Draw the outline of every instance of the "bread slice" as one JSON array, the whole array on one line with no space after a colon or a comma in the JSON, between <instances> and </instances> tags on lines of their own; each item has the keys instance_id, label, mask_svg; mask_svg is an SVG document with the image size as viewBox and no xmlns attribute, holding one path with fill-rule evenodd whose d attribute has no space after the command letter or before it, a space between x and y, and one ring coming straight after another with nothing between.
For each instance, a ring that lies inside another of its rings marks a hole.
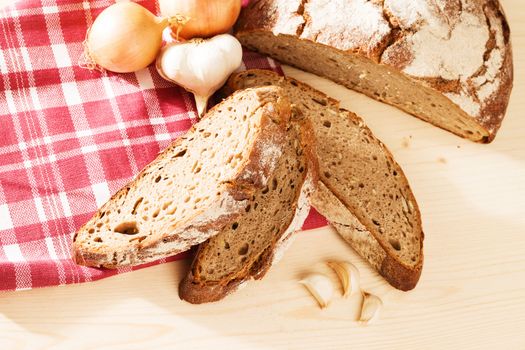
<instances>
[{"instance_id":1,"label":"bread slice","mask_svg":"<svg viewBox=\"0 0 525 350\"><path fill-rule=\"evenodd\" d=\"M423 262L423 233L419 209L406 177L388 150L372 133L366 126L361 118L350 112L339 108L339 102L297 80L282 77L270 71L252 70L232 75L226 87L231 91L257 86L273 85L282 87L292 103L292 114L303 114L312 123L315 144L313 148L319 163L319 181L316 185L316 190L312 197L312 205L333 224L338 231L362 257L366 259L388 282L398 289L407 290L414 288L420 276Z\"/></svg>"},{"instance_id":2,"label":"bread slice","mask_svg":"<svg viewBox=\"0 0 525 350\"><path fill-rule=\"evenodd\" d=\"M141 264L184 251L218 233L243 213L254 193L271 185L270 179L288 145L287 130L290 124L290 104L278 87L262 87L238 92L215 107L184 136L177 140L163 152L132 181L118 192L73 236L73 258L79 264L98 267L115 268L120 266Z\"/></svg>"},{"instance_id":3,"label":"bread slice","mask_svg":"<svg viewBox=\"0 0 525 350\"><path fill-rule=\"evenodd\" d=\"M327 78L383 102L390 104L448 131L477 142L489 142L493 140L505 115L513 83L513 61L509 27L502 9L497 0L459 0L455 1L405 0L366 1L358 0L334 1L318 0L252 0L242 12L236 26L236 35L244 46L269 55L283 62Z\"/></svg>"},{"instance_id":4,"label":"bread slice","mask_svg":"<svg viewBox=\"0 0 525 350\"><path fill-rule=\"evenodd\" d=\"M234 291L242 284L251 279L261 279L273 263L282 255L282 251L289 245L292 234L301 227L309 211L308 196L311 191L311 180L306 180L307 175L313 168L311 161L312 157L309 152L304 150L300 135L304 130L296 122L288 133L286 147L275 171L268 180L269 186L255 192L247 203L244 214L216 235L200 245L189 273L180 283L179 294L182 299L195 304L217 301Z\"/></svg>"}]
</instances>

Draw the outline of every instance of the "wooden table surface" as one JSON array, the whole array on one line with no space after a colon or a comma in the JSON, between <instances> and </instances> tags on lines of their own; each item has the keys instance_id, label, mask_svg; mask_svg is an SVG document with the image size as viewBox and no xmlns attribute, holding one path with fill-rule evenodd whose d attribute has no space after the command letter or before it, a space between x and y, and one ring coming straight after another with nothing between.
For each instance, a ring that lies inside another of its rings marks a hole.
<instances>
[{"instance_id":1,"label":"wooden table surface","mask_svg":"<svg viewBox=\"0 0 525 350\"><path fill-rule=\"evenodd\" d=\"M503 4L511 24L515 64L515 85L507 117L495 142L489 145L478 145L461 139L328 81L290 68L285 69L287 73L343 101L343 106L362 115L377 136L386 143L406 172L421 207L425 231L425 265L420 283L413 292L403 293L390 287L329 228L301 233L280 264L273 268L263 281L250 283L246 288L218 303L196 306L178 300L177 285L189 265L187 261L166 264L88 284L11 293L0 293L0 349L237 349L516 349L525 349L525 117L525 3L521 0L504 0ZM336 282L335 276L323 265L327 259L346 259L355 263L361 271L363 288L383 297L384 307L377 323L364 327L355 322L360 298L346 299L337 296L326 310L320 310L313 299L297 281L306 274L315 271L327 272Z\"/></svg>"}]
</instances>

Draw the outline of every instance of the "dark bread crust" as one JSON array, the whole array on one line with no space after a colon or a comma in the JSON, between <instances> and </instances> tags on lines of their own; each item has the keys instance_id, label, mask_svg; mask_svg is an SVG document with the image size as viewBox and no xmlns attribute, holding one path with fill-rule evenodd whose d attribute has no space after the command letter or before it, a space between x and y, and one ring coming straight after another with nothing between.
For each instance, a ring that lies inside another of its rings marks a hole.
<instances>
[{"instance_id":1,"label":"dark bread crust","mask_svg":"<svg viewBox=\"0 0 525 350\"><path fill-rule=\"evenodd\" d=\"M241 285L252 279L258 280L262 279L272 265L273 253L275 249L275 244L266 249L254 263L250 266L245 266L244 270L239 274L240 276L234 279L228 281L212 282L201 282L199 278L194 275L194 268L195 260L192 267L188 273L179 284L179 297L184 300L192 304L201 304L211 302L215 302L223 299L230 294L238 290ZM199 248L201 250L202 243ZM196 256L198 257L199 251Z\"/></svg>"},{"instance_id":2,"label":"dark bread crust","mask_svg":"<svg viewBox=\"0 0 525 350\"><path fill-rule=\"evenodd\" d=\"M420 261L420 264L415 268L409 268L402 264L392 256L387 254L386 258L383 261L381 268L378 272L395 288L403 291L407 291L411 290L415 288L420 278L422 271L423 257Z\"/></svg>"},{"instance_id":3,"label":"dark bread crust","mask_svg":"<svg viewBox=\"0 0 525 350\"><path fill-rule=\"evenodd\" d=\"M195 282L195 277L193 274L193 268L189 272L179 284L179 296L181 300L184 300L192 304L201 304L211 302L219 301L238 289L242 282L242 280L232 280L226 284L213 283L199 284Z\"/></svg>"},{"instance_id":4,"label":"dark bread crust","mask_svg":"<svg viewBox=\"0 0 525 350\"><path fill-rule=\"evenodd\" d=\"M489 131L489 135L483 142L488 143L492 142L500 129L509 104L511 92L513 87L514 74L513 53L510 28L503 9L498 0L490 0L487 7L487 11L496 17L502 19L502 25L505 42L505 54L502 68L499 72L499 77L501 81L500 85L497 91L493 94L493 98L485 104L480 113L481 116L486 116L486 121L480 123Z\"/></svg>"},{"instance_id":5,"label":"dark bread crust","mask_svg":"<svg viewBox=\"0 0 525 350\"><path fill-rule=\"evenodd\" d=\"M359 212L353 209L349 203L345 202L344 198L338 195L337 190L329 187L329 184L323 182L324 185L339 202L346 207L347 214L356 218L360 223L375 240L383 251L383 259L377 269L380 274L393 286L398 289L405 291L413 289L419 280L422 271L423 261L423 246L424 234L422 230L420 233L420 258L415 266L408 266L395 256L388 254L388 248L383 239L377 235L376 230L371 229L372 225L365 225L368 219L355 213ZM223 89L224 93L232 92L241 89L255 86L248 80L258 78L266 82L271 82L275 85L282 86L289 83L301 90L309 90L327 101L330 105L338 106L339 102L321 92L314 89L308 85L292 78L279 76L273 72L265 70L251 70L238 73L232 75ZM399 175L398 179L404 179L403 181L407 189L408 199L413 203L417 227L422 227L421 214L414 195L409 186L408 181L402 169L395 160L392 154L386 146L374 136L372 132L364 123L362 119L353 113L340 108L340 111L344 111L355 124L359 124L365 130L371 141L377 144L381 147L382 151L389 160ZM327 209L317 206L314 201L313 204L320 213L326 216L330 216L331 207ZM315 144L323 141L315 138L312 130L309 139L311 143L310 149L315 148ZM337 218L333 217L326 217L329 221L333 220L337 224ZM296 101L291 100L292 106L292 111L297 111L293 106ZM333 205L325 202L321 206L331 206ZM348 239L348 243L353 246L353 242Z\"/></svg>"},{"instance_id":6,"label":"dark bread crust","mask_svg":"<svg viewBox=\"0 0 525 350\"><path fill-rule=\"evenodd\" d=\"M262 111L261 127L253 145L250 155L230 182L222 184L222 195L217 199L221 203L228 198L233 198L234 204L228 204L231 211L213 220L206 220L206 211L201 211L196 213L184 223L180 223L179 227L183 228L179 234L172 232L165 232L157 238L148 242L130 242L126 250L121 250L117 252L98 250L92 247L88 247L77 240L78 234L88 230L91 224L100 218L113 201L122 196L126 195L132 186L138 186L140 182L150 170L155 167L157 161L170 156L182 142L183 138L195 131L199 124L194 125L185 136L175 141L154 160L140 172L136 178L112 196L110 200L100 208L94 216L74 234L72 248L72 258L79 265L108 268L112 269L123 266L143 264L158 259L179 253L202 242L219 231L226 225L237 218L240 214L244 204L253 192L266 186L265 178L269 177L273 170L272 162L261 162L261 150L269 144L277 145L281 148L285 138L286 129L290 120L290 104L280 89L273 87L265 87L261 89L254 89L247 93L255 93L261 106L254 112ZM182 250L169 248L169 244L176 241L182 242L187 249ZM226 100L209 111L204 118L213 117L214 111L222 108L228 101ZM184 232L192 232L188 235L183 235Z\"/></svg>"},{"instance_id":7,"label":"dark bread crust","mask_svg":"<svg viewBox=\"0 0 525 350\"><path fill-rule=\"evenodd\" d=\"M282 238L286 241L290 237L284 237L294 220L295 215L289 218L289 222L282 226L281 232L273 237L273 241L269 245L252 263L248 262L239 270L225 278L218 281L210 281L202 280L199 274L197 267L200 263L199 258L200 254L209 243L208 241L201 244L197 252L191 267L188 273L179 284L179 297L183 300L196 304L218 301L237 290L242 284L252 279L259 280L263 278L273 264L276 252L283 243ZM318 177L318 170L317 161L309 142L313 136L313 132L309 121L294 113L292 107L292 119L298 126L300 133L301 148L306 160L306 168L303 172L302 183L306 181L308 175L311 181L317 181ZM302 186L298 186L293 203L293 212L297 214L302 208L297 208ZM289 236L294 232L288 232Z\"/></svg>"},{"instance_id":8,"label":"dark bread crust","mask_svg":"<svg viewBox=\"0 0 525 350\"><path fill-rule=\"evenodd\" d=\"M407 28L400 26L397 18L391 14L385 6L383 1L367 2L366 6L373 7L382 14L376 18L372 16L369 20L370 28L361 28L359 19L350 18L346 21L333 19L334 23L323 23L311 17L306 9L310 7L320 9L319 5L316 1L294 0L253 0L248 7L244 8L236 25L236 35L243 44L255 50L260 48L248 45L246 39L251 35L265 34L319 47L328 52L354 54L385 70L396 74L427 92L441 94L461 118L472 121L476 126L475 134L461 134L455 127L437 123L435 120L423 117L401 103L394 103L394 99L386 99L374 94L369 90L361 91L352 81L342 80L335 81L351 89L355 89L373 98L401 109L434 125L447 130L459 136L483 143L489 143L494 139L501 125L507 109L513 84L513 60L509 26L499 0L463 0L475 9L471 12L487 23L490 33L484 57L484 64L488 64L491 50L499 49L503 54L502 65L491 83L498 79L499 83L490 95L482 99L481 90L485 85L477 86L472 82L488 68L484 66L465 81L458 79L449 80L439 76L414 76L403 71L407 63L414 59L410 44L410 36L418 31L419 27ZM479 104L479 111L474 114L467 111L465 107L451 100L444 94L453 92L458 96L465 94L469 98ZM467 6L456 7L451 5L446 12L435 16L457 17ZM503 43L501 47L496 47L495 30L502 31ZM290 58L285 63L304 69L299 63ZM496 24L493 28L492 19L500 21L501 25Z\"/></svg>"}]
</instances>

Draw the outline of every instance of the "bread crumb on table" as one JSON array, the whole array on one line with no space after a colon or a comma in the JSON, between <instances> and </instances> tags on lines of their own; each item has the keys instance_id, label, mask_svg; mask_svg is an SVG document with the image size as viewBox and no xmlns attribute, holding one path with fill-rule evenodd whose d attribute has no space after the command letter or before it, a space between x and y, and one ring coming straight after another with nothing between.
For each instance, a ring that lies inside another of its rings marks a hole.
<instances>
[{"instance_id":1,"label":"bread crumb on table","mask_svg":"<svg viewBox=\"0 0 525 350\"><path fill-rule=\"evenodd\" d=\"M403 137L401 144L402 147L405 148L409 148L410 146L410 142L412 138L412 136L407 136L409 137Z\"/></svg>"}]
</instances>

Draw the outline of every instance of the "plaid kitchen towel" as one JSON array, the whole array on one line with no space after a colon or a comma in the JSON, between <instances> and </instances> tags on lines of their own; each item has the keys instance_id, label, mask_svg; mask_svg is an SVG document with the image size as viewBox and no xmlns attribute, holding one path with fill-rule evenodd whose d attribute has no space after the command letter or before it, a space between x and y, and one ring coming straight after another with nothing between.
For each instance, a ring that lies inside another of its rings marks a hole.
<instances>
[{"instance_id":1,"label":"plaid kitchen towel","mask_svg":"<svg viewBox=\"0 0 525 350\"><path fill-rule=\"evenodd\" d=\"M112 2L108 0L85 1L59 0L28 0L18 2L0 11L0 290L17 290L90 281L132 270L125 268L113 271L77 266L70 259L71 236L108 198L135 175L174 139L180 136L196 119L192 96L182 89L162 80L152 67L133 74L113 74L87 70L78 66L87 29L99 13ZM263 68L281 71L272 60L245 51L244 64L245 68ZM311 228L325 225L324 219L314 213L304 227ZM156 13L155 1L147 0L140 3ZM180 255L147 265L178 259Z\"/></svg>"}]
</instances>

